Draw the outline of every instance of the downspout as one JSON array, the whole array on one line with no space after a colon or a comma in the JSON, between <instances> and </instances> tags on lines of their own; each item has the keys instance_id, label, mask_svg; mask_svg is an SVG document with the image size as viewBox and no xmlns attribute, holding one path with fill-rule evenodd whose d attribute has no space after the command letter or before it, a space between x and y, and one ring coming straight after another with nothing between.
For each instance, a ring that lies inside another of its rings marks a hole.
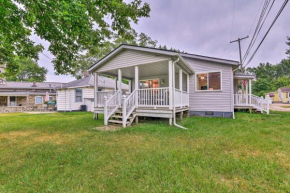
<instances>
[{"instance_id":1,"label":"downspout","mask_svg":"<svg viewBox=\"0 0 290 193\"><path fill-rule=\"evenodd\" d=\"M173 122L174 126L178 127L182 129L188 129L182 126L177 124L176 121L176 111L175 107L176 109L175 104L175 63L177 63L180 59L179 57L177 60L173 62L173 67L172 71L173 75L172 78L173 76Z\"/></svg>"}]
</instances>

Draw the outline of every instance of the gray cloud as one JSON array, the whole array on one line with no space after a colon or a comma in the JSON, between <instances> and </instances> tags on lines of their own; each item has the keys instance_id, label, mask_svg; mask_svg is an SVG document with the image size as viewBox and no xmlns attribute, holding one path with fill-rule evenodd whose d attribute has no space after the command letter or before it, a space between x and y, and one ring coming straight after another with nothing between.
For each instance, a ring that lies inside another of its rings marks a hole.
<instances>
[{"instance_id":1,"label":"gray cloud","mask_svg":"<svg viewBox=\"0 0 290 193\"><path fill-rule=\"evenodd\" d=\"M230 40L232 40L249 35L251 37L242 43L243 54L244 53L253 33L254 29L249 33L259 7L263 0L235 0L235 13L233 29L231 38L231 33L233 13L233 6L234 0L144 0L150 4L151 8L150 18L142 18L137 25L133 24L133 27L139 32L143 32L157 40L159 44L165 45L179 49L190 53L230 59L239 60L238 49L237 43L229 44ZM286 58L285 51L287 49L286 40L286 36L290 36L290 31L289 20L290 16L289 5L287 5L285 9L265 40L255 57L252 61L249 66L255 66L262 62L279 63L281 59ZM67 76L54 76L52 64L45 56L40 55L40 64L49 68L48 81L60 81L64 82L73 79ZM256 43L258 43L275 16L284 0L276 0L272 10L267 19ZM44 42L36 37L33 38L38 42ZM46 51L45 54L54 57ZM46 48L48 43L44 41ZM253 28L257 25L255 23Z\"/></svg>"}]
</instances>

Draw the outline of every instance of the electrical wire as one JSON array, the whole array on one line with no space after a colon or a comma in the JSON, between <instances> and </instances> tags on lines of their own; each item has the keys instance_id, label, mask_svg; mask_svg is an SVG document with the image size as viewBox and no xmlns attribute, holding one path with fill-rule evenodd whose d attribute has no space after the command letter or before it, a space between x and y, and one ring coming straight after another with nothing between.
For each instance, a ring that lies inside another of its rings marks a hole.
<instances>
[{"instance_id":1,"label":"electrical wire","mask_svg":"<svg viewBox=\"0 0 290 193\"><path fill-rule=\"evenodd\" d=\"M252 46L254 40L257 35L258 37L258 33L261 23L262 22L267 9L270 2L270 0L266 0L264 3L259 19L257 24L253 35L250 43L247 49L243 58L243 60L244 62L247 55L248 55Z\"/></svg>"},{"instance_id":2,"label":"electrical wire","mask_svg":"<svg viewBox=\"0 0 290 193\"><path fill-rule=\"evenodd\" d=\"M260 47L270 31L277 20L281 14L287 4L289 0L285 0L276 16L269 28L261 41L258 46L255 50L251 57L248 61L246 65L243 67L246 67L252 60Z\"/></svg>"},{"instance_id":3,"label":"electrical wire","mask_svg":"<svg viewBox=\"0 0 290 193\"><path fill-rule=\"evenodd\" d=\"M273 1L269 9L268 10L268 11L263 21L260 26L257 34L256 37L255 37L253 42L251 46L250 44L250 48L246 54L244 55L243 62L247 59L247 57L251 50L257 39L258 35L260 32L269 14L272 8L275 1L276 0L273 0Z\"/></svg>"}]
</instances>

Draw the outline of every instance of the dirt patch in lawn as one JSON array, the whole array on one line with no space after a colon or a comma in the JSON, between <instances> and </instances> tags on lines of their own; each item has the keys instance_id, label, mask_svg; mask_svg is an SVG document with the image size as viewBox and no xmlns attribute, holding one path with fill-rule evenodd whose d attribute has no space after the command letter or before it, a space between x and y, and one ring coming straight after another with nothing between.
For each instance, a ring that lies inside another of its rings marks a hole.
<instances>
[{"instance_id":1,"label":"dirt patch in lawn","mask_svg":"<svg viewBox=\"0 0 290 193\"><path fill-rule=\"evenodd\" d=\"M35 144L36 143L40 143L49 142L60 145L60 144L69 143L81 136L88 134L86 133L77 134L72 134L52 133L45 133L33 131L11 131L13 132L4 133L0 134L0 139L11 140L11 142L16 143L14 142L19 143L18 142L22 144L22 146Z\"/></svg>"},{"instance_id":2,"label":"dirt patch in lawn","mask_svg":"<svg viewBox=\"0 0 290 193\"><path fill-rule=\"evenodd\" d=\"M60 145L61 144L63 144L71 141L72 140L76 139L76 135L62 135L57 133L55 134L41 135L37 136L32 139L34 142L38 142L42 143L45 142L49 142Z\"/></svg>"},{"instance_id":3,"label":"dirt patch in lawn","mask_svg":"<svg viewBox=\"0 0 290 193\"><path fill-rule=\"evenodd\" d=\"M38 132L32 131L10 131L12 132L5 133L1 133L0 135L0 139L15 139L23 137L28 137L35 134L36 133Z\"/></svg>"},{"instance_id":4,"label":"dirt patch in lawn","mask_svg":"<svg viewBox=\"0 0 290 193\"><path fill-rule=\"evenodd\" d=\"M97 127L94 129L101 131L115 131L123 129L123 127L116 125L109 125L107 126L103 126Z\"/></svg>"}]
</instances>

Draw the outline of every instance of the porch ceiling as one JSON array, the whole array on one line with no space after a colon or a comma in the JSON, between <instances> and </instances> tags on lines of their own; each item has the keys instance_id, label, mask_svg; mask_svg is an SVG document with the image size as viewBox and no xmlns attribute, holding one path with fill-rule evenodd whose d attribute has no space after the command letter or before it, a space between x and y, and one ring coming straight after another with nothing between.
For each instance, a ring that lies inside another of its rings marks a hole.
<instances>
[{"instance_id":1,"label":"porch ceiling","mask_svg":"<svg viewBox=\"0 0 290 193\"><path fill-rule=\"evenodd\" d=\"M163 62L153 63L149 64L139 65L139 76L140 78L145 77L153 77L163 75L168 75L168 61L161 61ZM122 77L126 79L133 79L135 76L135 68L133 65L132 67L122 68ZM103 73L101 74L105 74L117 77L118 75L118 71L119 70L115 69ZM175 68L175 72L178 73L179 68L177 65Z\"/></svg>"}]
</instances>

